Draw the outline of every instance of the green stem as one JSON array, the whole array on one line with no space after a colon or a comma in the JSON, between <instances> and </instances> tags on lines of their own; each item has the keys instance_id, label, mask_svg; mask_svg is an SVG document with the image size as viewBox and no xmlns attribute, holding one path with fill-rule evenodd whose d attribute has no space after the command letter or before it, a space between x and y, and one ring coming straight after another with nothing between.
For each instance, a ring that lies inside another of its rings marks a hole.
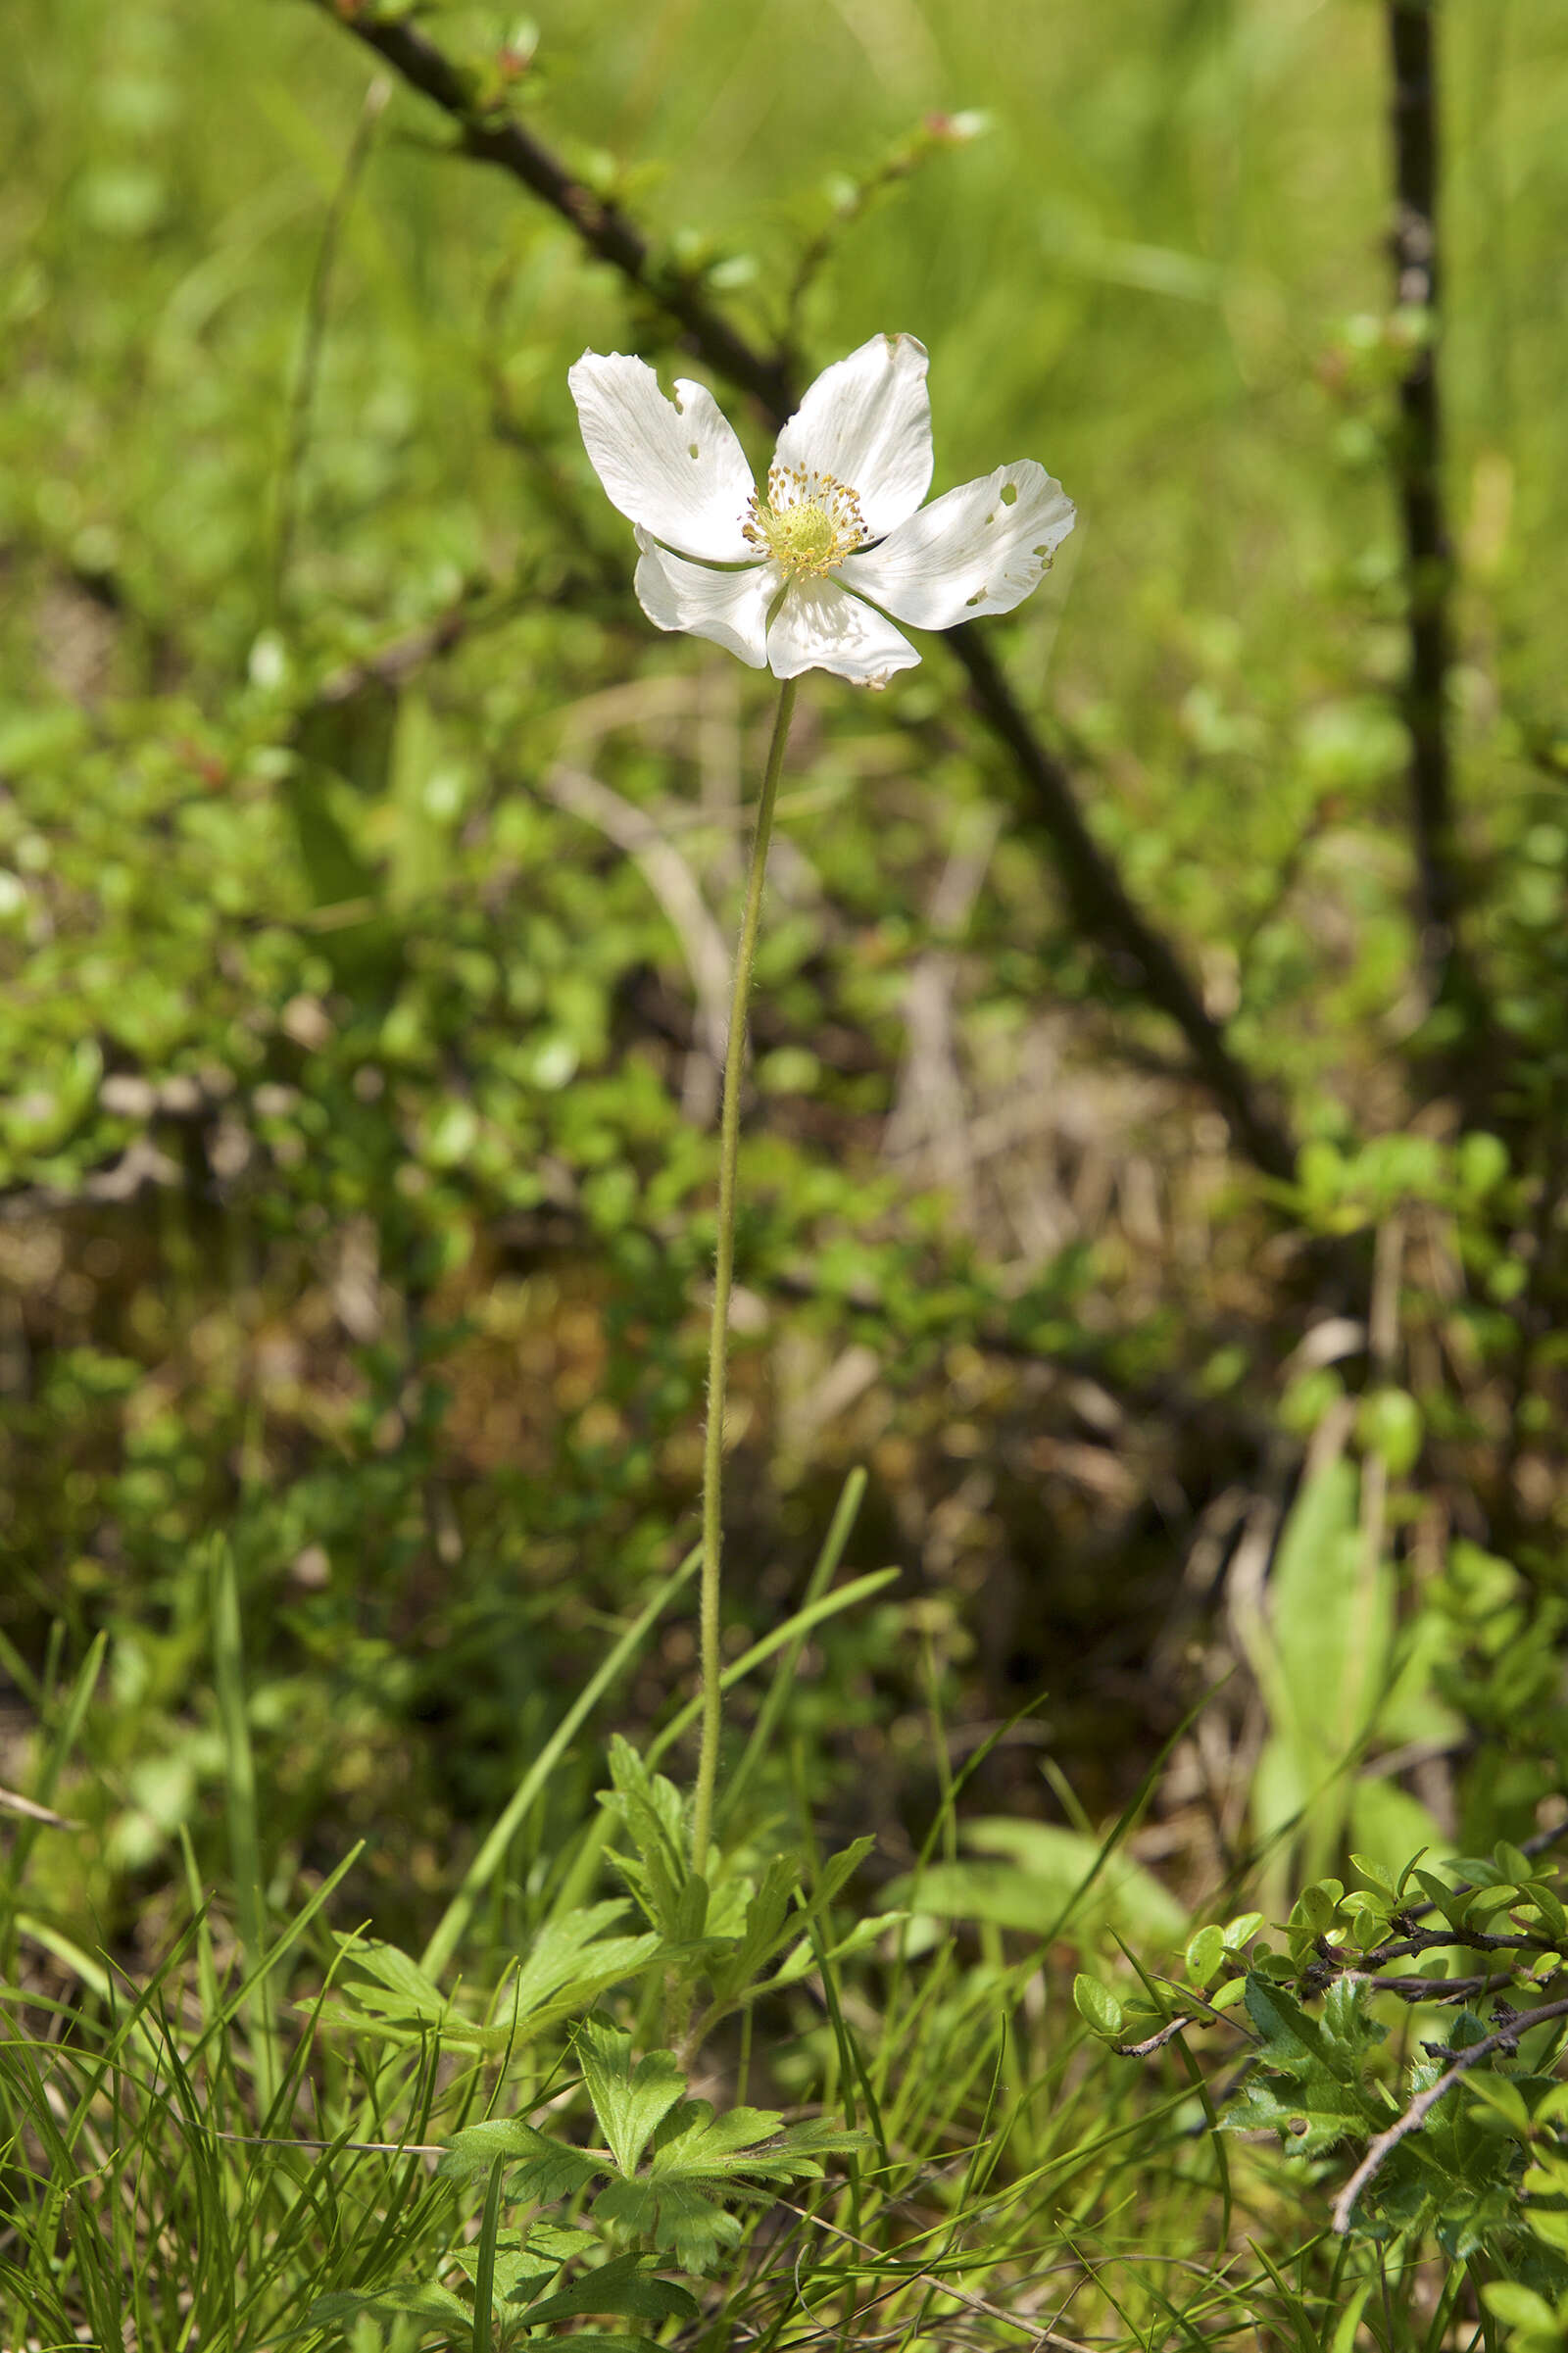
<instances>
[{"instance_id":1,"label":"green stem","mask_svg":"<svg viewBox=\"0 0 1568 2353\"><path fill-rule=\"evenodd\" d=\"M778 787L797 691L796 679L783 681L756 818L745 905L735 961L724 1072L720 1139L714 1290L711 1316L703 1484L703 1555L700 1616L702 1733L693 1820L693 1869L705 1874L710 1836L721 1724L720 1635L722 1465L729 1309L733 1278L737 1166L748 1010L766 862Z\"/></svg>"}]
</instances>

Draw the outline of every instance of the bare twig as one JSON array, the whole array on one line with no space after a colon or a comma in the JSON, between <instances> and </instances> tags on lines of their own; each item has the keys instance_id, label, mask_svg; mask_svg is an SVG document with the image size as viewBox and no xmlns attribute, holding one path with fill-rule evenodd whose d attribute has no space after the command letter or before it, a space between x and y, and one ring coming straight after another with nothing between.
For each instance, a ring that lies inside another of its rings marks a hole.
<instances>
[{"instance_id":1,"label":"bare twig","mask_svg":"<svg viewBox=\"0 0 1568 2353\"><path fill-rule=\"evenodd\" d=\"M1446 1926L1442 1930L1414 1931L1410 1936L1389 1941L1367 1953L1353 1957L1381 1971L1388 1962L1451 1948L1477 1952L1513 1951L1541 1957L1560 1950L1554 1939L1521 1935L1496 1935ZM1365 1976L1366 1971L1354 1972L1342 1965L1353 1956L1320 1939L1318 1948L1322 1958L1302 1972L1301 1990L1311 1994L1346 1977ZM1391 1985L1397 1990L1413 1980L1390 1979Z\"/></svg>"},{"instance_id":2,"label":"bare twig","mask_svg":"<svg viewBox=\"0 0 1568 2353\"><path fill-rule=\"evenodd\" d=\"M61 1829L77 1830L85 1827L81 1822L65 1816L20 1793L0 1787L0 1810L10 1811L45 1825Z\"/></svg>"},{"instance_id":3,"label":"bare twig","mask_svg":"<svg viewBox=\"0 0 1568 2353\"><path fill-rule=\"evenodd\" d=\"M1295 1174L1295 1144L1230 1047L1177 950L1131 900L1117 868L1085 824L1066 769L1038 737L985 638L971 625L950 633L950 645L967 674L976 710L1012 758L1024 814L1048 839L1073 919L1101 954L1116 985L1161 1010L1183 1033L1197 1072L1224 1113L1239 1148L1266 1174L1287 1181ZM615 270L676 324L687 347L719 376L753 398L777 427L797 406L797 388L785 356L758 351L713 304L697 278L659 263L643 235L620 209L582 185L526 126L506 112L484 107L472 80L408 23L373 22L356 0L310 0L380 55L455 123L463 152L506 171L567 222L590 252Z\"/></svg>"},{"instance_id":4,"label":"bare twig","mask_svg":"<svg viewBox=\"0 0 1568 2353\"><path fill-rule=\"evenodd\" d=\"M1408 2002L1442 2004L1456 2000L1473 2001L1502 1988L1513 1982L1511 1973L1452 1979L1375 1973L1348 1970L1337 1975L1335 1983L1366 1985L1375 1991L1392 1993Z\"/></svg>"},{"instance_id":5,"label":"bare twig","mask_svg":"<svg viewBox=\"0 0 1568 2353\"><path fill-rule=\"evenodd\" d=\"M1412 2100L1395 2124L1370 2142L1366 2154L1337 2198L1333 2215L1333 2228L1341 2236L1348 2232L1356 2202L1400 2141L1422 2126L1431 2109L1478 2063L1497 2050L1515 2048L1520 2038L1537 2027L1568 2016L1568 1998L1527 2012L1511 2014L1505 2025L1461 2052L1451 2067Z\"/></svg>"},{"instance_id":6,"label":"bare twig","mask_svg":"<svg viewBox=\"0 0 1568 2353\"><path fill-rule=\"evenodd\" d=\"M1169 2018L1162 2027L1141 2041L1131 2044L1116 2044L1112 2046L1119 2057L1144 2058L1153 2055L1190 2027L1212 2024L1184 2014Z\"/></svg>"},{"instance_id":7,"label":"bare twig","mask_svg":"<svg viewBox=\"0 0 1568 2353\"><path fill-rule=\"evenodd\" d=\"M1228 2010L1220 2010L1189 1986L1180 1989L1181 1998L1193 2004L1205 2015L1194 2015L1192 2011L1177 2013L1168 2018L1161 2027L1144 2040L1130 2045L1116 2044L1112 2046L1120 2056L1141 2057L1152 2055L1184 2030L1193 2026L1202 2031L1219 2024L1227 2025L1256 2046L1259 2038Z\"/></svg>"}]
</instances>

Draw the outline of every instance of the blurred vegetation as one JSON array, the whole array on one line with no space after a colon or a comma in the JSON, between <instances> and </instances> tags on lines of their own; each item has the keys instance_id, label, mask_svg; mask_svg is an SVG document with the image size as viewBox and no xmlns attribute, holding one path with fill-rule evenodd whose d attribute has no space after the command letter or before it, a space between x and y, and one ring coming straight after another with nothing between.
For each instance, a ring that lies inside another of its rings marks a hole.
<instances>
[{"instance_id":1,"label":"blurred vegetation","mask_svg":"<svg viewBox=\"0 0 1568 2353\"><path fill-rule=\"evenodd\" d=\"M971 2026L1006 1972L1029 2074L1120 2132L1146 2096L1053 2038L1066 1942L1110 1981L1118 1935L1149 1955L1249 1888L1280 1915L1348 1849L1396 1877L1423 1846L1450 1858L1528 1840L1558 1819L1564 1738L1568 756L1558 616L1568 599L1568 479L1559 462L1568 20L1552 0L1445 6L1443 480L1454 545L1447 725L1476 1005L1433 996L1408 807L1396 388L1433 326L1394 301L1384 14L1371 0L577 0L532 25L490 8L432 6L419 27L473 74L475 119L510 109L761 351L793 347L806 373L881 327L931 350L938 490L1023 455L1061 477L1081 520L1046 588L981 626L1096 840L1297 1143L1297 1182L1238 1151L1140 978L1098 950L949 651L875 698L808 681L782 806L754 1021L729 1489L732 1652L800 1606L847 1474L870 1474L844 1560L898 1578L811 1628L781 1730L758 1749L749 1834L775 1818L869 1837L855 1904L912 1902ZM8 1865L7 1971L41 2001L112 1996L94 1953L139 1977L165 1963L203 1889L231 1965L234 1691L260 1792L261 1896L274 1918L324 1894L318 1922L418 1947L571 1696L692 1542L699 1472L715 1063L747 801L766 742L767 687L694 641L657 637L579 445L564 370L586 344L702 369L646 295L497 171L455 154L452 123L305 0L14 0L0 197L0 1780L76 1826L24 1823ZM645 1740L689 1695L694 1642L672 1606L519 1829L487 1894L469 1962L480 1980L579 1875L612 1727ZM1175 2050L1152 2170L1083 2166L1062 2261L1164 2242L1201 2178L1217 2265L1245 2241ZM1106 2288L1100 2331L1161 2343L1187 2288ZM1439 2342L1459 2308L1414 2272L1378 2342ZM1256 2160L1247 2223L1283 2253L1299 2178ZM781 2036L771 2097L822 2100L821 2028ZM224 1685L212 1538L222 1533L244 1686ZM1112 1821L1128 1852L1084 1911L1072 1890ZM966 2147L985 2106L984 2037L965 2044ZM771 434L715 379L755 456Z\"/></svg>"}]
</instances>

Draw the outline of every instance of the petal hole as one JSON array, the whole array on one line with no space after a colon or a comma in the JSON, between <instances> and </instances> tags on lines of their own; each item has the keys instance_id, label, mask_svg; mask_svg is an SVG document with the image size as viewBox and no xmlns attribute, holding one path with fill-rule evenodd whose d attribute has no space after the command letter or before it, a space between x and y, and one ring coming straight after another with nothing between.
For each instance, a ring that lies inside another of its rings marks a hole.
<instances>
[{"instance_id":1,"label":"petal hole","mask_svg":"<svg viewBox=\"0 0 1568 2353\"><path fill-rule=\"evenodd\" d=\"M1009 482L1003 485L1000 495L1002 504L1009 506L1016 502L1018 494L1016 485Z\"/></svg>"}]
</instances>

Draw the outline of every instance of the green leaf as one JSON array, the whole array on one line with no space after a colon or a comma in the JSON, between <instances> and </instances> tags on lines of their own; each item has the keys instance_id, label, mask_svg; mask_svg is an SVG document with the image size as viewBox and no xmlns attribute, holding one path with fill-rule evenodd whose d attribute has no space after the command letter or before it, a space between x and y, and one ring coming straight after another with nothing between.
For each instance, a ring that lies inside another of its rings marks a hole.
<instances>
[{"instance_id":1,"label":"green leaf","mask_svg":"<svg viewBox=\"0 0 1568 2353\"><path fill-rule=\"evenodd\" d=\"M1399 1890L1394 1876L1378 1859L1359 1853L1351 1853L1350 1860L1356 1870L1374 1887L1391 1899L1396 1900Z\"/></svg>"},{"instance_id":2,"label":"green leaf","mask_svg":"<svg viewBox=\"0 0 1568 2353\"><path fill-rule=\"evenodd\" d=\"M622 2175L631 2176L656 2129L686 2093L686 2080L672 2051L653 2050L632 2066L630 2037L592 2019L581 2026L575 2038L578 2058L601 2130Z\"/></svg>"},{"instance_id":3,"label":"green leaf","mask_svg":"<svg viewBox=\"0 0 1568 2353\"><path fill-rule=\"evenodd\" d=\"M1466 2089L1473 2101L1495 2113L1520 2136L1527 2135L1531 2121L1529 2108L1517 2083L1508 2077L1473 2070L1465 2080Z\"/></svg>"},{"instance_id":4,"label":"green leaf","mask_svg":"<svg viewBox=\"0 0 1568 2353\"><path fill-rule=\"evenodd\" d=\"M522 2120L494 2119L461 2130L438 2163L438 2172L448 2178L466 2181L487 2175L496 2157L503 2156L521 2170L511 2181L514 2195L545 2204L573 2194L607 2170L602 2160L542 2133Z\"/></svg>"},{"instance_id":5,"label":"green leaf","mask_svg":"<svg viewBox=\"0 0 1568 2353\"><path fill-rule=\"evenodd\" d=\"M1087 1936L1107 1925L1137 1944L1171 1944L1185 1936L1189 1915L1149 1872L1121 1852L1110 1855L1091 1883L1090 1876L1103 1849L1102 1840L1063 1826L983 1817L965 1827L966 1843L1003 1852L1009 1859L1000 1863L969 1861L937 1864L902 1880L887 1892L892 1900L917 1912L984 1922L1044 1936L1062 1929L1070 1920Z\"/></svg>"},{"instance_id":6,"label":"green leaf","mask_svg":"<svg viewBox=\"0 0 1568 2353\"><path fill-rule=\"evenodd\" d=\"M695 2320L700 2309L695 2297L685 2287L655 2276L635 2252L614 2257L595 2270L579 2276L568 2286L530 2305L523 2319L529 2328L553 2320L588 2314L622 2313L657 2324L669 2319ZM511 2301L527 2300L518 2292Z\"/></svg>"},{"instance_id":7,"label":"green leaf","mask_svg":"<svg viewBox=\"0 0 1568 2353\"><path fill-rule=\"evenodd\" d=\"M1186 1946L1185 1965L1190 1979L1200 1988L1205 1987L1222 1966L1226 1957L1225 1933L1219 1925L1210 1923L1198 1931Z\"/></svg>"},{"instance_id":8,"label":"green leaf","mask_svg":"<svg viewBox=\"0 0 1568 2353\"><path fill-rule=\"evenodd\" d=\"M1387 2038L1387 2029L1371 2016L1365 1987L1339 1979L1329 1986L1324 1998L1321 2022L1326 2046L1332 2059L1340 2062L1346 2081L1361 2081L1365 2056Z\"/></svg>"},{"instance_id":9,"label":"green leaf","mask_svg":"<svg viewBox=\"0 0 1568 2353\"><path fill-rule=\"evenodd\" d=\"M1329 1987L1321 2022L1312 2018L1284 1986L1256 1972L1249 1974L1244 1997L1249 2016L1261 2038L1261 2061L1270 2074L1253 2076L1246 2095L1221 2120L1227 2130L1273 2129L1293 2154L1314 2157L1350 2135L1359 2135L1387 2121L1387 2114L1372 2097L1364 2082L1365 2056L1385 2032L1366 2016L1360 1988L1340 1982Z\"/></svg>"},{"instance_id":10,"label":"green leaf","mask_svg":"<svg viewBox=\"0 0 1568 2353\"><path fill-rule=\"evenodd\" d=\"M493 2035L518 2022L537 2032L574 2011L588 2008L609 1986L642 1973L661 1951L661 1940L656 1934L607 1936L601 1932L624 1916L624 1904L613 1900L574 1910L547 1924L539 1933L498 2005L499 2016Z\"/></svg>"},{"instance_id":11,"label":"green leaf","mask_svg":"<svg viewBox=\"0 0 1568 2353\"><path fill-rule=\"evenodd\" d=\"M447 2046L495 2052L541 2033L588 2007L606 1989L645 1971L663 1948L657 1933L612 1936L601 1933L626 1915L623 1902L608 1901L571 1912L542 1929L484 2021L465 2015L410 1958L392 1946L358 1937L339 1938L344 1958L343 2006L328 2013L351 2019L360 2030L404 2045L436 2033Z\"/></svg>"},{"instance_id":12,"label":"green leaf","mask_svg":"<svg viewBox=\"0 0 1568 2353\"><path fill-rule=\"evenodd\" d=\"M628 2333L573 2330L563 2334L562 2341L569 2344L575 2353L655 2353L655 2341L647 2336Z\"/></svg>"},{"instance_id":13,"label":"green leaf","mask_svg":"<svg viewBox=\"0 0 1568 2353\"><path fill-rule=\"evenodd\" d=\"M511 2301L527 2301L540 2296L560 2274L564 2262L598 2252L599 2241L582 2229L554 2225L536 2218L517 2244L497 2247L491 2288L496 2305ZM452 2250L451 2259L475 2280L481 2262L481 2246L477 2242Z\"/></svg>"},{"instance_id":14,"label":"green leaf","mask_svg":"<svg viewBox=\"0 0 1568 2353\"><path fill-rule=\"evenodd\" d=\"M1269 1583L1271 1644L1269 1706L1274 1722L1296 1726L1314 1749L1339 1747L1350 1723L1354 1689L1369 1684L1381 1667L1381 1658L1352 1657L1360 1631L1360 1557L1356 1544L1358 1480L1354 1466L1342 1456L1326 1462L1300 1489L1281 1533Z\"/></svg>"},{"instance_id":15,"label":"green leaf","mask_svg":"<svg viewBox=\"0 0 1568 2353\"><path fill-rule=\"evenodd\" d=\"M335 1939L342 1957L344 1976L352 1981L368 1977L377 1991L354 1983L354 1997L368 2011L391 2020L415 2022L422 2026L445 2027L452 2015L452 2001L409 1957L392 1945L342 1934Z\"/></svg>"},{"instance_id":16,"label":"green leaf","mask_svg":"<svg viewBox=\"0 0 1568 2353\"><path fill-rule=\"evenodd\" d=\"M1532 2235L1559 2255L1568 2256L1568 2212L1561 2208L1545 2209L1533 2206L1526 2209L1523 2218Z\"/></svg>"},{"instance_id":17,"label":"green leaf","mask_svg":"<svg viewBox=\"0 0 1568 2353\"><path fill-rule=\"evenodd\" d=\"M721 2249L734 2246L742 2236L742 2225L702 2186L673 2181L656 2184L641 2181L618 2180L609 2184L595 2202L595 2218L626 2233L652 2241L660 2248L674 2254L685 2268L700 2273L715 2260Z\"/></svg>"},{"instance_id":18,"label":"green leaf","mask_svg":"<svg viewBox=\"0 0 1568 2353\"><path fill-rule=\"evenodd\" d=\"M1471 1897L1469 1918L1475 1923L1483 1923L1508 1910L1522 1899L1520 1888L1514 1884L1504 1884L1477 1890Z\"/></svg>"},{"instance_id":19,"label":"green leaf","mask_svg":"<svg viewBox=\"0 0 1568 2353\"><path fill-rule=\"evenodd\" d=\"M647 2237L697 2269L738 2238L739 2225L724 2209L725 2200L766 2204L769 2183L821 2178L823 2157L863 2147L866 2137L818 2121L783 2129L779 2114L742 2106L717 2117L707 2101L695 2100L676 2106L660 2123L646 2168L639 2177L611 2181L595 2200L594 2218Z\"/></svg>"},{"instance_id":20,"label":"green leaf","mask_svg":"<svg viewBox=\"0 0 1568 2353\"><path fill-rule=\"evenodd\" d=\"M1315 2061L1326 2066L1329 2060L1321 2033L1297 2000L1284 1987L1253 1973L1247 1981L1246 2010L1262 2038L1265 2063L1284 2073L1298 2074Z\"/></svg>"},{"instance_id":21,"label":"green leaf","mask_svg":"<svg viewBox=\"0 0 1568 2353\"><path fill-rule=\"evenodd\" d=\"M834 1902L877 1843L872 1836L862 1836L831 1857L822 1865L808 1900L807 1909L815 1917Z\"/></svg>"},{"instance_id":22,"label":"green leaf","mask_svg":"<svg viewBox=\"0 0 1568 2353\"><path fill-rule=\"evenodd\" d=\"M1489 2311L1507 2326L1543 2331L1554 2336L1560 2332L1557 2316L1543 2296L1518 2281L1497 2280L1487 2283L1481 2290L1482 2299Z\"/></svg>"},{"instance_id":23,"label":"green leaf","mask_svg":"<svg viewBox=\"0 0 1568 2353\"><path fill-rule=\"evenodd\" d=\"M1363 1400L1358 1417L1358 1433L1363 1446L1381 1453L1393 1478L1401 1480L1414 1468L1424 1441L1424 1419L1415 1398L1405 1390L1391 1386L1370 1393Z\"/></svg>"},{"instance_id":24,"label":"green leaf","mask_svg":"<svg viewBox=\"0 0 1568 2353\"><path fill-rule=\"evenodd\" d=\"M1328 2353L1354 2353L1355 2341L1363 2311L1374 2284L1371 2280L1363 2280L1350 2295L1337 2322Z\"/></svg>"},{"instance_id":25,"label":"green leaf","mask_svg":"<svg viewBox=\"0 0 1568 2353\"><path fill-rule=\"evenodd\" d=\"M1546 1934L1560 1942L1568 1939L1568 1914L1554 1888L1541 1879L1532 1879L1524 1890L1527 1899L1536 1907L1541 1923Z\"/></svg>"},{"instance_id":26,"label":"green leaf","mask_svg":"<svg viewBox=\"0 0 1568 2353\"><path fill-rule=\"evenodd\" d=\"M404 2317L449 2328L457 2325L467 2336L473 2328L473 2310L450 2290L437 2282L422 2283L395 2283L379 2290L362 2293L339 2291L315 2300L308 2315L311 2326L329 2326L352 2322L364 2315L386 2321Z\"/></svg>"},{"instance_id":27,"label":"green leaf","mask_svg":"<svg viewBox=\"0 0 1568 2353\"><path fill-rule=\"evenodd\" d=\"M1289 2154L1305 2158L1321 2155L1347 2139L1364 2134L1369 2121L1362 2106L1327 2072L1315 2069L1283 2090L1271 2082L1254 2078L1246 2094L1222 2115L1222 2129L1240 2132L1271 2130L1278 2133Z\"/></svg>"},{"instance_id":28,"label":"green leaf","mask_svg":"<svg viewBox=\"0 0 1568 2353\"><path fill-rule=\"evenodd\" d=\"M779 2113L741 2106L716 2116L708 2102L696 2099L674 2113L662 2125L648 2170L649 2178L731 2180L744 2175L773 2181L821 2178L821 2157L864 2146L864 2136L822 2122L805 2123L781 2130L783 2121Z\"/></svg>"},{"instance_id":29,"label":"green leaf","mask_svg":"<svg viewBox=\"0 0 1568 2353\"><path fill-rule=\"evenodd\" d=\"M612 1738L610 1761L613 1788L600 1799L618 1814L635 1850L631 1856L615 1851L612 1858L651 1923L671 1945L686 1945L703 1935L707 1918L707 1882L692 1872L686 1848L683 1801L673 1783L650 1771L632 1744L618 1735Z\"/></svg>"},{"instance_id":30,"label":"green leaf","mask_svg":"<svg viewBox=\"0 0 1568 2353\"><path fill-rule=\"evenodd\" d=\"M1078 2011L1093 2031L1108 2038L1119 2038L1122 2033L1125 2014L1121 2003L1112 1991L1094 1977L1081 1973L1073 1981L1073 2000Z\"/></svg>"},{"instance_id":31,"label":"green leaf","mask_svg":"<svg viewBox=\"0 0 1568 2353\"><path fill-rule=\"evenodd\" d=\"M728 1955L710 1957L707 1970L716 1999L730 2001L752 1986L780 1946L796 1937L801 1918L792 1912L790 1900L801 1875L800 1859L794 1853L772 1856L746 1908L743 1932Z\"/></svg>"}]
</instances>

